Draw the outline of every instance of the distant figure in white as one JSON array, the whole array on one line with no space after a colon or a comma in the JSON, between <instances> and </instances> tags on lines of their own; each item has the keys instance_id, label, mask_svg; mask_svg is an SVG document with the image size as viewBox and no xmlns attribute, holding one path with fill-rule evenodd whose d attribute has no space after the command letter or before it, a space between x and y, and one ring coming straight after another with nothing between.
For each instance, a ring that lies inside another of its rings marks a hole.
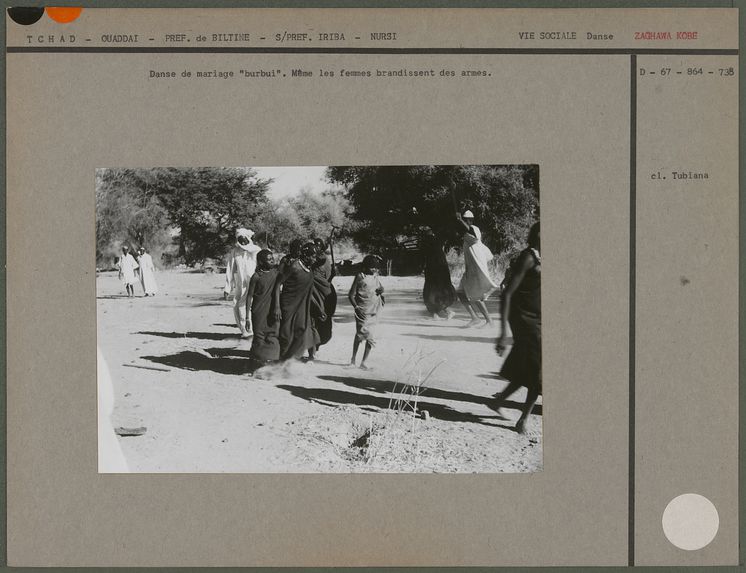
<instances>
[{"instance_id":1,"label":"distant figure in white","mask_svg":"<svg viewBox=\"0 0 746 573\"><path fill-rule=\"evenodd\" d=\"M489 274L488 263L493 259L493 255L487 246L482 242L480 229L473 224L474 214L468 209L463 215L456 215L463 233L463 247L465 268L457 294L470 316L470 320L464 327L471 327L481 324L476 311L482 314L485 321L481 326L491 326L493 322L488 312L485 302L489 295L498 288Z\"/></svg>"},{"instance_id":2,"label":"distant figure in white","mask_svg":"<svg viewBox=\"0 0 746 573\"><path fill-rule=\"evenodd\" d=\"M129 470L119 442L111 423L111 417L114 406L114 389L108 366L99 348L97 348L97 373L98 395L98 473L127 473Z\"/></svg>"},{"instance_id":3,"label":"distant figure in white","mask_svg":"<svg viewBox=\"0 0 746 573\"><path fill-rule=\"evenodd\" d=\"M140 280L145 296L154 296L158 291L157 284L155 278L155 267L151 256L146 251L144 247L140 247L139 251L139 255L137 260L139 265Z\"/></svg>"},{"instance_id":4,"label":"distant figure in white","mask_svg":"<svg viewBox=\"0 0 746 573\"><path fill-rule=\"evenodd\" d=\"M241 338L247 338L252 336L252 327L246 311L246 302L250 280L256 269L256 255L262 249L252 242L253 231L241 228L236 231L236 242L228 256L226 272L226 282L224 290L224 299L233 293L234 315L236 323L241 332Z\"/></svg>"},{"instance_id":5,"label":"distant figure in white","mask_svg":"<svg viewBox=\"0 0 746 573\"><path fill-rule=\"evenodd\" d=\"M125 245L122 248L122 255L117 265L119 272L119 278L124 284L128 297L134 297L134 285L137 281L136 274L136 270L140 267L135 259L129 252L129 247Z\"/></svg>"}]
</instances>

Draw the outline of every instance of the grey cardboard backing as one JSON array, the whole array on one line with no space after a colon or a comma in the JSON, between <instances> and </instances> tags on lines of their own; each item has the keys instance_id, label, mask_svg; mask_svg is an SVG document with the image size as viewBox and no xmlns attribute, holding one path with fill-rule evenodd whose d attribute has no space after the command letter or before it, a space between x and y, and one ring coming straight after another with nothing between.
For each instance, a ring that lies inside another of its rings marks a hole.
<instances>
[{"instance_id":1,"label":"grey cardboard backing","mask_svg":"<svg viewBox=\"0 0 746 573\"><path fill-rule=\"evenodd\" d=\"M149 69L241 67L246 54L20 53L7 55L8 562L18 566L96 566L626 565L629 561L630 483L634 483L634 563L641 565L712 565L738 562L738 322L738 93L736 80L637 76L637 100L630 104L632 61L630 54L375 54L375 67L472 67L490 70L491 77L465 80L333 82L317 78L302 83L149 81ZM99 475L96 471L96 338L94 244L94 169L115 166L424 164L529 163L541 165L544 286L544 471L533 475ZM401 30L401 47L515 47L517 31L526 28L618 29L611 47L628 48L634 30L699 28L702 36L694 45L675 40L672 48L733 49L739 45L735 10L622 11L300 10L88 10L65 28L101 47L100 34L136 30L157 35L172 30L297 27ZM672 497L689 491L707 496L718 508L721 529L711 545L695 553L670 546L660 527L661 513ZM369 54L251 54L252 66L372 66ZM737 66L737 55L637 55L637 67ZM630 331L634 333L634 474L630 480ZM653 172L679 170L708 171L705 182L654 181ZM28 46L25 29L6 21L8 46ZM637 177L630 178L631 118L636 115ZM48 19L35 24L34 35L55 35L62 28ZM630 274L636 276L634 328L630 328ZM635 220L631 220L631 187L636 191Z\"/></svg>"}]
</instances>

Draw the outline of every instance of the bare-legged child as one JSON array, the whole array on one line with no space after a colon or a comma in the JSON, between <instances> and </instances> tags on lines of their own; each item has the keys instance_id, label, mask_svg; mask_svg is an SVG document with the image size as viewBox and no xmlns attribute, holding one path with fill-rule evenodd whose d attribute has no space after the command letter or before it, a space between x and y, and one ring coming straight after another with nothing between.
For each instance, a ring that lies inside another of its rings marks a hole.
<instances>
[{"instance_id":1,"label":"bare-legged child","mask_svg":"<svg viewBox=\"0 0 746 573\"><path fill-rule=\"evenodd\" d=\"M367 255L363 261L363 271L356 275L348 295L351 304L354 310L356 322L356 332L353 344L353 350L350 365L355 366L357 353L361 342L365 341L365 346L363 358L360 364L361 369L368 370L367 361L371 350L376 343L374 333L380 311L384 303L383 293L384 289L379 279L380 259L373 255Z\"/></svg>"}]
</instances>

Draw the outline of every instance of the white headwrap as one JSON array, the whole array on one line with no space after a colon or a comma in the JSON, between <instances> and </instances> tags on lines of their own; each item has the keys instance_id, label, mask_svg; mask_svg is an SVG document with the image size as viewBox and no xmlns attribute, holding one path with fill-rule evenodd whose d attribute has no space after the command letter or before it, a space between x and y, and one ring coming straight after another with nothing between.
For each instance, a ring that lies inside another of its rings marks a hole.
<instances>
[{"instance_id":1,"label":"white headwrap","mask_svg":"<svg viewBox=\"0 0 746 573\"><path fill-rule=\"evenodd\" d=\"M252 237L255 233L248 229L243 228L239 228L236 232L236 246L242 249L247 250L251 249L251 243L244 245L237 241L239 237L244 237L250 241Z\"/></svg>"}]
</instances>

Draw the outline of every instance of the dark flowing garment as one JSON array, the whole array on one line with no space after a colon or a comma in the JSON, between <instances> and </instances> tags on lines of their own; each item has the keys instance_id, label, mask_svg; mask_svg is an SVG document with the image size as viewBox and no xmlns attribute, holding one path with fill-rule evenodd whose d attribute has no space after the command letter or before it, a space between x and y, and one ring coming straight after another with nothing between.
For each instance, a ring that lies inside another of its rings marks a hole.
<instances>
[{"instance_id":1,"label":"dark flowing garment","mask_svg":"<svg viewBox=\"0 0 746 573\"><path fill-rule=\"evenodd\" d=\"M324 257L315 264L313 269L314 279L314 289L313 293L315 306L323 309L323 321L321 316L314 318L314 325L320 340L317 347L328 343L332 337L333 316L336 312L337 298L337 293L331 281L333 277L333 270L329 258Z\"/></svg>"},{"instance_id":2,"label":"dark flowing garment","mask_svg":"<svg viewBox=\"0 0 746 573\"><path fill-rule=\"evenodd\" d=\"M423 290L423 299L428 312L435 314L443 312L456 301L456 292L451 280L450 270L442 246L434 242L425 246L425 280Z\"/></svg>"},{"instance_id":3,"label":"dark flowing garment","mask_svg":"<svg viewBox=\"0 0 746 573\"><path fill-rule=\"evenodd\" d=\"M313 327L311 313L313 303L312 294L314 283L314 277L311 271L305 268L300 261L296 260L282 270L281 280L284 277L280 299L280 303L282 318L279 331L280 359L300 358L306 350L315 346L318 342L318 336Z\"/></svg>"},{"instance_id":4,"label":"dark flowing garment","mask_svg":"<svg viewBox=\"0 0 746 573\"><path fill-rule=\"evenodd\" d=\"M534 262L533 267L526 272L521 283L513 294L508 319L513 334L514 344L501 370L501 376L510 381L518 383L529 388L536 388L541 392L542 385L541 328L541 267L539 258L533 249L527 249L524 253L528 252Z\"/></svg>"},{"instance_id":5,"label":"dark flowing garment","mask_svg":"<svg viewBox=\"0 0 746 573\"><path fill-rule=\"evenodd\" d=\"M280 360L280 345L278 337L280 324L275 321L274 314L274 300L273 293L278 273L277 268L265 271L256 271L256 277L252 300L251 313L252 326L254 334L250 354L251 358L264 362Z\"/></svg>"}]
</instances>

